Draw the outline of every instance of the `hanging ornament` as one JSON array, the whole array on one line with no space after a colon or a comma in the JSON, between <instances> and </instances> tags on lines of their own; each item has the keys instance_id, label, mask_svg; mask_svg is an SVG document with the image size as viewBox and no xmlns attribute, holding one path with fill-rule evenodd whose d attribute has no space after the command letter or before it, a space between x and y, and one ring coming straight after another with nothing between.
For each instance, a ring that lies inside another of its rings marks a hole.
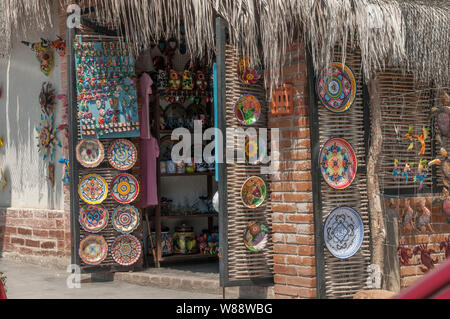
<instances>
[{"instance_id":1,"label":"hanging ornament","mask_svg":"<svg viewBox=\"0 0 450 319\"><path fill-rule=\"evenodd\" d=\"M50 44L50 48L56 50L56 51L60 57L64 57L66 52L66 43L62 38L58 36L57 39L58 40L53 41L51 45Z\"/></svg>"},{"instance_id":2,"label":"hanging ornament","mask_svg":"<svg viewBox=\"0 0 450 319\"><path fill-rule=\"evenodd\" d=\"M60 158L58 161L59 163L64 164L64 176L62 181L67 184L70 182L70 169L69 160L65 158Z\"/></svg>"},{"instance_id":3,"label":"hanging ornament","mask_svg":"<svg viewBox=\"0 0 450 319\"><path fill-rule=\"evenodd\" d=\"M52 84L48 82L44 82L42 85L41 92L39 96L39 100L42 111L45 115L49 116L54 113L55 95L55 91L52 87Z\"/></svg>"},{"instance_id":4,"label":"hanging ornament","mask_svg":"<svg viewBox=\"0 0 450 319\"><path fill-rule=\"evenodd\" d=\"M54 125L54 118L52 114L50 117L44 116L46 115L41 115L41 120L40 127L36 129L38 135L37 137L38 141L38 145L39 152L43 152L44 156L44 160L49 157L53 161L54 152L57 146L62 147L61 142L57 139L56 132Z\"/></svg>"},{"instance_id":5,"label":"hanging ornament","mask_svg":"<svg viewBox=\"0 0 450 319\"><path fill-rule=\"evenodd\" d=\"M397 179L401 174L402 170L402 166L399 165L399 161L398 159L394 159L394 168L392 173L394 177L394 180L398 180Z\"/></svg>"},{"instance_id":6,"label":"hanging ornament","mask_svg":"<svg viewBox=\"0 0 450 319\"><path fill-rule=\"evenodd\" d=\"M409 128L408 133L403 136L408 139L409 143L408 151L409 150L413 150L414 146L414 137L413 126L411 125L409 125Z\"/></svg>"},{"instance_id":7,"label":"hanging ornament","mask_svg":"<svg viewBox=\"0 0 450 319\"><path fill-rule=\"evenodd\" d=\"M405 185L408 182L409 176L411 173L412 172L411 167L413 165L412 163L410 164L406 163L403 169L402 176L405 180Z\"/></svg>"},{"instance_id":8,"label":"hanging ornament","mask_svg":"<svg viewBox=\"0 0 450 319\"><path fill-rule=\"evenodd\" d=\"M30 43L25 41L22 41L22 43L31 48L31 49L34 53L40 64L40 68L41 72L45 74L48 77L53 67L53 56L48 43L46 41L34 43Z\"/></svg>"},{"instance_id":9,"label":"hanging ornament","mask_svg":"<svg viewBox=\"0 0 450 319\"><path fill-rule=\"evenodd\" d=\"M421 159L419 162L419 163L416 176L414 178L414 182L419 181L420 184L419 185L418 191L420 191L422 189L424 180L427 176L428 172L427 167L428 169L428 161L425 159Z\"/></svg>"},{"instance_id":10,"label":"hanging ornament","mask_svg":"<svg viewBox=\"0 0 450 319\"><path fill-rule=\"evenodd\" d=\"M425 152L426 144L425 146L425 141L428 137L429 131L427 127L426 129L424 125L422 128L422 133L420 136L414 135L414 136L421 144L421 148L418 154L419 155L423 155Z\"/></svg>"}]
</instances>

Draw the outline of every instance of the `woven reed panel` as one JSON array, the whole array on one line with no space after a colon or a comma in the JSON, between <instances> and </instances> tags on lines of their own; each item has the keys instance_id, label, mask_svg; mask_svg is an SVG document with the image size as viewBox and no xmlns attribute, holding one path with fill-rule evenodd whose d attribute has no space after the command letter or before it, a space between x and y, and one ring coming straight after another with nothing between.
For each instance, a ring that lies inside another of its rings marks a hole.
<instances>
[{"instance_id":1,"label":"woven reed panel","mask_svg":"<svg viewBox=\"0 0 450 319\"><path fill-rule=\"evenodd\" d=\"M79 171L79 179L78 184L83 177L89 174L97 174L103 177L106 181L108 185L108 196L102 204L109 212L109 218L107 227L95 235L100 235L104 237L108 245L108 254L104 261L98 265L94 266L85 264L81 259L80 267L86 270L93 269L100 267L108 267L115 271L126 271L141 267L143 264L143 245L142 248L142 253L139 260L133 265L124 267L116 263L113 259L111 253L111 247L115 239L122 234L116 231L112 225L111 219L114 209L121 204L114 200L111 194L110 189L111 182L116 175L123 173L129 173L135 177L141 186L140 177L139 151L140 152L139 138L127 138L136 146L138 153L138 158L135 166L130 171L119 171L113 168L109 163L107 159L107 154L109 146L116 139L100 139L105 151L105 157L102 163L96 168L84 168L77 162L72 165L78 165ZM77 217L77 225L80 229L80 241L86 236L90 234L82 228L78 221L79 212L81 208L88 205L80 198L78 192L76 194L79 204ZM140 224L132 234L138 238L142 244L143 240L142 217L142 211L138 209L140 213ZM81 129L77 120L77 140L81 141ZM133 203L129 204L138 208L140 201L140 194ZM76 248L79 249L79 242Z\"/></svg>"},{"instance_id":2,"label":"woven reed panel","mask_svg":"<svg viewBox=\"0 0 450 319\"><path fill-rule=\"evenodd\" d=\"M227 164L227 187L228 201L227 205L228 225L228 258L229 280L248 280L258 278L273 277L273 245L271 241L272 233L272 226L269 182L268 175L261 176L261 165L254 165L238 164L236 160L234 164ZM250 127L259 128L267 128L267 107L265 90L261 84L246 85L240 81L237 74L239 58L232 46L226 46L226 128L248 128L241 126L235 117L234 110L235 103L241 95L249 93L255 95L261 104L262 108L262 115L258 122ZM263 205L255 209L246 208L243 204L240 193L242 185L249 176L259 176L266 182L267 190L267 198ZM255 253L248 250L244 245L243 234L246 227L251 221L258 221L266 224L269 230L269 241L263 252ZM234 143L235 152L238 147L236 137ZM227 139L227 146L233 140Z\"/></svg>"},{"instance_id":3,"label":"woven reed panel","mask_svg":"<svg viewBox=\"0 0 450 319\"><path fill-rule=\"evenodd\" d=\"M319 102L317 103L319 120L319 131L320 149L330 138L337 137L347 140L355 150L358 163L356 176L351 185L344 190L336 190L332 188L321 177L321 192L323 221L334 208L341 206L350 206L358 212L364 224L364 235L362 245L355 255L347 259L339 259L333 256L324 245L326 298L352 298L357 291L365 288L368 275L367 269L371 259L367 185L366 166L366 153L364 133L364 116L363 93L360 55L359 51L348 51L345 63L354 73L357 86L357 95L354 103L346 112L339 114L329 111ZM335 60L340 62L340 56L336 56Z\"/></svg>"},{"instance_id":4,"label":"woven reed panel","mask_svg":"<svg viewBox=\"0 0 450 319\"><path fill-rule=\"evenodd\" d=\"M397 190L418 187L420 182L414 183L413 179L415 174L411 174L407 183L403 177L399 176L396 181L393 174L394 164L394 159L399 159L401 167L408 163L416 163L412 168L414 173L421 158L429 161L432 159L431 152L431 127L429 118L431 109L430 98L430 91L423 86L415 84L411 73L403 73L399 70L393 68L377 74L379 81L379 93L382 110L382 129L383 139L381 159L379 170L380 174L380 186L382 190L392 189ZM425 154L418 155L421 146L419 142L415 139L413 150L408 150L409 143L408 139L403 136L408 133L410 124L414 130L414 134L420 136L422 133L422 125L429 129L429 136L426 142ZM424 181L424 188L431 188L432 182L431 169L427 177Z\"/></svg>"}]
</instances>

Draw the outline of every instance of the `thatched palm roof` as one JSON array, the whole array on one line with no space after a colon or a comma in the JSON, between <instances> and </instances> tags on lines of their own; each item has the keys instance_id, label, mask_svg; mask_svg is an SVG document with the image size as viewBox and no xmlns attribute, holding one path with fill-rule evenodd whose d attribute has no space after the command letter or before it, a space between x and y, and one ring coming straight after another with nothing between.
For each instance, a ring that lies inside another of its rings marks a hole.
<instances>
[{"instance_id":1,"label":"thatched palm roof","mask_svg":"<svg viewBox=\"0 0 450 319\"><path fill-rule=\"evenodd\" d=\"M436 0L170 0L84 0L90 6L95 5L100 9L95 12L96 20L109 25L124 26L123 33L127 40L136 43L138 50L149 46L152 41L179 35L179 25L184 24L186 31L188 50L193 55L211 54L214 44L214 17L220 15L228 22L231 42L237 45L242 54L251 55L271 71L272 82L276 83L279 76L280 62L286 51L287 46L302 37L310 44L316 72L320 70L333 59L333 49L336 43L346 44L348 40L361 48L362 65L367 78L375 69L381 69L386 65L396 65L413 70L417 79L427 82L433 80L436 85L448 85L450 81L450 25L449 21L450 1ZM21 27L41 27L50 21L49 6L59 1L65 5L70 0L2 0L1 14L8 27L7 33ZM263 48L264 56L260 56L258 46Z\"/></svg>"}]
</instances>

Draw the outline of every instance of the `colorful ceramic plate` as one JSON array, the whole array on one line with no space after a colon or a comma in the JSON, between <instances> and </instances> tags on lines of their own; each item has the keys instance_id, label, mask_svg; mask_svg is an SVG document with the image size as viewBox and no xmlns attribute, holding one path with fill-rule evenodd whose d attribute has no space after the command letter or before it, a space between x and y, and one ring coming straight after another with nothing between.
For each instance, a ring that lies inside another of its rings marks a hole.
<instances>
[{"instance_id":1,"label":"colorful ceramic plate","mask_svg":"<svg viewBox=\"0 0 450 319\"><path fill-rule=\"evenodd\" d=\"M440 132L442 136L449 137L450 135L450 115L448 112L444 112L444 111L438 114L436 118L437 125L439 128Z\"/></svg>"},{"instance_id":2,"label":"colorful ceramic plate","mask_svg":"<svg viewBox=\"0 0 450 319\"><path fill-rule=\"evenodd\" d=\"M338 258L343 259L349 258L357 252L361 246L364 234L364 227L360 215L350 207L343 206L333 209L327 217L324 223L324 232L323 230L325 244L332 255Z\"/></svg>"},{"instance_id":3,"label":"colorful ceramic plate","mask_svg":"<svg viewBox=\"0 0 450 319\"><path fill-rule=\"evenodd\" d=\"M125 171L131 169L135 164L137 160L137 149L135 145L130 141L126 139L120 139L114 141L110 146L108 150L108 160L111 166L118 170Z\"/></svg>"},{"instance_id":4,"label":"colorful ceramic plate","mask_svg":"<svg viewBox=\"0 0 450 319\"><path fill-rule=\"evenodd\" d=\"M262 76L262 70L259 68L254 68L252 64L252 61L250 57L246 56L247 57L243 57L239 60L238 69L238 75L240 80L246 84L253 84L257 82Z\"/></svg>"},{"instance_id":5,"label":"colorful ceramic plate","mask_svg":"<svg viewBox=\"0 0 450 319\"><path fill-rule=\"evenodd\" d=\"M251 136L246 143L245 150L245 154L247 163L254 165L261 163L266 156L267 154L267 144L266 140L262 137L255 136Z\"/></svg>"},{"instance_id":6,"label":"colorful ceramic plate","mask_svg":"<svg viewBox=\"0 0 450 319\"><path fill-rule=\"evenodd\" d=\"M133 264L137 262L140 256L142 251L142 247L140 242L135 236L131 235L122 235L117 237L111 247L111 251L112 257L117 263L124 266L128 266Z\"/></svg>"},{"instance_id":7,"label":"colorful ceramic plate","mask_svg":"<svg viewBox=\"0 0 450 319\"><path fill-rule=\"evenodd\" d=\"M349 109L354 102L356 97L356 91L357 91L355 78L351 69L339 62L333 62L324 72L324 73L318 80L316 84L316 89L319 99L326 108L331 111L337 113L344 112Z\"/></svg>"},{"instance_id":8,"label":"colorful ceramic plate","mask_svg":"<svg viewBox=\"0 0 450 319\"><path fill-rule=\"evenodd\" d=\"M352 147L346 140L339 138L332 138L325 143L320 153L319 160L319 165L324 179L328 185L335 189L344 189L350 185L356 176L357 168L357 161L354 149Z\"/></svg>"},{"instance_id":9,"label":"colorful ceramic plate","mask_svg":"<svg viewBox=\"0 0 450 319\"><path fill-rule=\"evenodd\" d=\"M106 241L103 236L97 235L89 235L81 240L79 247L79 256L83 262L89 265L98 265L106 258L108 250L108 246Z\"/></svg>"},{"instance_id":10,"label":"colorful ceramic plate","mask_svg":"<svg viewBox=\"0 0 450 319\"><path fill-rule=\"evenodd\" d=\"M111 193L114 199L118 202L123 204L130 203L136 199L139 193L139 184L137 180L133 175L127 174L119 174L112 180L111 185Z\"/></svg>"},{"instance_id":11,"label":"colorful ceramic plate","mask_svg":"<svg viewBox=\"0 0 450 319\"><path fill-rule=\"evenodd\" d=\"M107 225L109 217L108 210L101 206L89 205L90 206L83 207L80 212L79 218L79 222L83 229L88 232L93 233L97 233L104 229Z\"/></svg>"},{"instance_id":12,"label":"colorful ceramic plate","mask_svg":"<svg viewBox=\"0 0 450 319\"><path fill-rule=\"evenodd\" d=\"M247 227L244 232L243 236L245 245L250 251L255 252L259 252L263 250L266 246L268 241L268 230L267 226L262 223L258 222L251 222Z\"/></svg>"},{"instance_id":13,"label":"colorful ceramic plate","mask_svg":"<svg viewBox=\"0 0 450 319\"><path fill-rule=\"evenodd\" d=\"M115 208L113 212L111 220L112 220L112 224L115 230L125 234L129 234L133 232L138 226L140 222L140 216L139 212L137 208L131 205L122 205Z\"/></svg>"},{"instance_id":14,"label":"colorful ceramic plate","mask_svg":"<svg viewBox=\"0 0 450 319\"><path fill-rule=\"evenodd\" d=\"M243 125L252 125L256 123L259 119L261 114L261 105L255 96L250 94L243 94L237 101L235 105L235 116L239 123Z\"/></svg>"},{"instance_id":15,"label":"colorful ceramic plate","mask_svg":"<svg viewBox=\"0 0 450 319\"><path fill-rule=\"evenodd\" d=\"M83 177L80 182L78 187L78 191L80 198L84 201L89 204L95 205L100 204L106 199L108 192L108 187L105 179L99 175L95 174L90 174Z\"/></svg>"},{"instance_id":16,"label":"colorful ceramic plate","mask_svg":"<svg viewBox=\"0 0 450 319\"><path fill-rule=\"evenodd\" d=\"M171 136L166 136L161 140L160 145L160 155L161 161L167 161L172 159L171 152L173 147L176 142L177 141L172 141Z\"/></svg>"},{"instance_id":17,"label":"colorful ceramic plate","mask_svg":"<svg viewBox=\"0 0 450 319\"><path fill-rule=\"evenodd\" d=\"M246 207L251 208L256 208L262 205L265 200L267 192L266 185L264 181L260 177L256 176L252 176L246 180L241 189L241 197L243 202Z\"/></svg>"},{"instance_id":18,"label":"colorful ceramic plate","mask_svg":"<svg viewBox=\"0 0 450 319\"><path fill-rule=\"evenodd\" d=\"M95 139L85 139L80 141L76 148L76 156L79 163L83 166L87 168L92 168L96 167L100 165L104 158L104 148L102 144L99 140Z\"/></svg>"}]
</instances>

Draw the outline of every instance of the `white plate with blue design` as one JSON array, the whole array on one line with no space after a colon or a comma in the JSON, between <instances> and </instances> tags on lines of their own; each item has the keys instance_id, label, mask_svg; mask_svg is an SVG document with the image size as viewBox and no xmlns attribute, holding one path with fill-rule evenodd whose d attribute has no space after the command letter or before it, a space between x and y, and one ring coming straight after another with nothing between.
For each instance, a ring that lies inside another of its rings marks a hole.
<instances>
[{"instance_id":1,"label":"white plate with blue design","mask_svg":"<svg viewBox=\"0 0 450 319\"><path fill-rule=\"evenodd\" d=\"M346 259L351 257L360 249L364 234L364 228L362 220L359 214L352 208L345 206L341 206L332 210L325 220L323 232L324 236L324 240L327 248L333 256L342 259Z\"/></svg>"}]
</instances>

